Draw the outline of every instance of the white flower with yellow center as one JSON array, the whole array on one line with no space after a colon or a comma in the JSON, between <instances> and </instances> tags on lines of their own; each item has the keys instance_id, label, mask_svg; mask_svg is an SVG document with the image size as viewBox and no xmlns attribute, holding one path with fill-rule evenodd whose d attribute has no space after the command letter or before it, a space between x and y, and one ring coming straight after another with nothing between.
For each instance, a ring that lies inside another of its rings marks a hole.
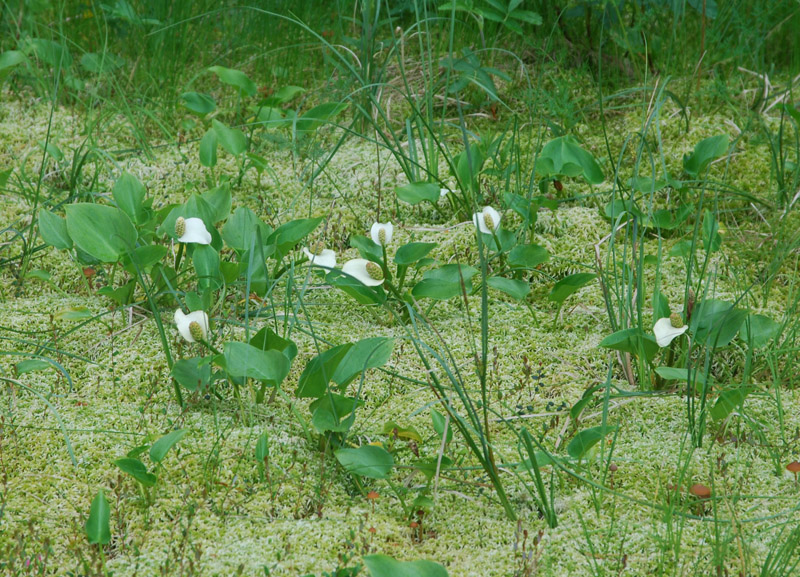
<instances>
[{"instance_id":1,"label":"white flower with yellow center","mask_svg":"<svg viewBox=\"0 0 800 577\"><path fill-rule=\"evenodd\" d=\"M392 222L382 223L375 222L371 228L371 237L374 242L379 245L386 246L391 243L393 232L393 226Z\"/></svg>"},{"instance_id":2,"label":"white flower with yellow center","mask_svg":"<svg viewBox=\"0 0 800 577\"><path fill-rule=\"evenodd\" d=\"M175 223L175 234L179 237L178 241L182 243L194 243L206 245L212 243L212 237L206 228L202 219L194 217L186 219L182 217L178 217Z\"/></svg>"},{"instance_id":3,"label":"white flower with yellow center","mask_svg":"<svg viewBox=\"0 0 800 577\"><path fill-rule=\"evenodd\" d=\"M312 247L314 251L304 247L302 250L309 260L310 264L313 266L317 266L322 268L331 269L335 268L336 264L336 253L330 249L325 249L320 245Z\"/></svg>"},{"instance_id":4,"label":"white flower with yellow center","mask_svg":"<svg viewBox=\"0 0 800 577\"><path fill-rule=\"evenodd\" d=\"M352 259L343 265L342 272L354 278L366 286L377 286L383 284L384 280L384 275L380 266L373 262L363 259Z\"/></svg>"},{"instance_id":5,"label":"white flower with yellow center","mask_svg":"<svg viewBox=\"0 0 800 577\"><path fill-rule=\"evenodd\" d=\"M208 316L204 311L196 311L186 314L180 309L176 309L174 316L174 320L179 332L183 338L189 342L206 341L208 333L208 327L209 323Z\"/></svg>"},{"instance_id":6,"label":"white flower with yellow center","mask_svg":"<svg viewBox=\"0 0 800 577\"><path fill-rule=\"evenodd\" d=\"M666 347L677 337L688 331L688 325L684 325L681 316L674 312L670 317L665 317L658 320L655 324L653 329L656 340L659 347Z\"/></svg>"},{"instance_id":7,"label":"white flower with yellow center","mask_svg":"<svg viewBox=\"0 0 800 577\"><path fill-rule=\"evenodd\" d=\"M499 213L495 209L490 206L485 206L481 212L473 214L473 222L480 232L487 234L492 234L499 228L501 217Z\"/></svg>"}]
</instances>

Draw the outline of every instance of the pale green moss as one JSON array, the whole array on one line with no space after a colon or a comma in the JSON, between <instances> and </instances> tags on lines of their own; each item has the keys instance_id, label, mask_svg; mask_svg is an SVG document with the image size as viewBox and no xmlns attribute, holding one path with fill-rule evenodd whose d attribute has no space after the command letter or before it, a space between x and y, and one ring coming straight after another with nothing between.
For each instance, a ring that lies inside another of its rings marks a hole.
<instances>
[{"instance_id":1,"label":"pale green moss","mask_svg":"<svg viewBox=\"0 0 800 577\"><path fill-rule=\"evenodd\" d=\"M38 281L27 280L18 299L8 288L0 305L1 326L27 332L2 331L6 349L45 355L63 364L73 381L73 389L53 369L21 375L18 381L47 396L66 425L78 464L73 468L57 420L40 398L17 386L8 389L3 400L2 460L8 473L1 524L7 536L33 518L60 555L66 555L70 539L82 540L81 527L93 495L102 486L111 502L114 543L109 549L109 566L118 576L155 573L176 552L187 524L187 544L200 550L199 575L230 574L243 564L246 575L262 574L264 564L280 577L332 571L354 532L354 553L381 552L403 559L429 558L444 563L452 576L509 576L521 565L514 553L516 525L505 518L479 473L452 471L440 479L434 512L425 519L426 538L414 541L401 507L386 482L367 482L382 495L373 508L330 458L309 442L283 399L258 407L232 397L213 402L194 395L184 414L175 405L158 334L149 316L108 313L108 301L92 295L80 278L81 268L63 253L48 248L36 254L32 267L46 270L67 296ZM782 390L783 431L775 421L774 387L764 383L744 403L748 421L734 416L728 429L709 420L703 448L692 451L687 435L686 399L676 396L612 399L607 422L620 427L613 454L615 495L599 492L563 473L555 477L559 528L547 529L523 483L531 481L504 473L508 493L531 537L543 529L538 566L540 575L589 575L593 564L614 574L625 554L629 575L652 575L660 562L679 571L710 572L714 524L691 518L692 504L684 490L669 513L669 485L714 484L719 518L737 517L737 530L723 524L724 537L739 541L752 567L764 561L776 534L771 515L783 520L796 501L795 481L782 469L797 449L783 440L800 425L800 399L795 391ZM517 442L499 418L531 413L549 413L513 421L537 434L550 425L540 442L561 456L576 429L600 425L600 400L588 406L579 424L562 430L566 416L554 413L563 402L569 408L592 386L606 382L611 362L613 385L628 390L614 357L597 345L610 331L601 289L595 282L568 299L558 320L546 296L554 278L595 269L595 246L612 227L591 200L587 205L540 211L532 241L547 247L553 258L532 276L534 321L526 307L490 290L489 396L494 414L490 429L501 463L519 461ZM343 245L350 234L365 234L376 217L377 164L374 146L353 139L345 143L312 186L308 182L313 163L282 150L269 154L272 175L249 172L234 193L236 205L248 205L272 225L306 216L330 216L326 240L337 249L340 262L357 254ZM309 324L334 345L381 334L397 338L387 369L420 381L426 375L403 327L381 321L340 292L328 290L313 276L293 338L301 350L284 387L291 399L303 366L316 352L314 340L302 331ZM428 411L435 398L428 388L373 369L363 381L366 406L359 414L350 439L358 442L387 441L382 429L389 420L420 431L419 456L436 456L439 446ZM441 262L478 263L472 222L457 222L445 208L445 221L430 208L395 207L393 187L406 181L388 151L381 151L382 222L391 219L397 227L391 250L410 240L439 243L432 255ZM439 334L421 328L421 337L455 368L473 399L481 396L473 356L479 345L480 295L470 297L468 312L460 298L436 305L428 316ZM193 145L157 150L152 160L130 156L118 160L147 186L155 207L185 200L193 190L204 190L206 174ZM3 100L6 112L0 120L0 164L20 168L23 157L28 175L36 173L49 110L44 106ZM165 461L147 509L134 482L113 466L113 460L177 427L190 431ZM662 108L660 128L667 168L675 178L682 173L682 156L704 137L735 131L723 113L693 118L688 135L672 101ZM710 176L768 200L772 199L766 147L742 140L731 158L712 165ZM735 300L757 277L758 267L740 254L738 220L731 217L721 253L711 257L714 297ZM678 238L668 237L661 243L660 282L673 310L682 310L686 271L682 259L666 256ZM768 301L749 303L779 319L784 312L794 271L787 262ZM67 109L54 113L54 140L65 152L80 145L79 124ZM612 151L642 127L643 109L608 119ZM0 200L3 226L30 219L30 201L11 194ZM110 150L136 145L115 117L97 135ZM78 322L50 319L50 313L82 305L103 318L73 331ZM253 453L256 440L266 430L270 439L270 485L261 478ZM401 467L393 482L410 488L408 500L427 485L422 475ZM588 149L601 158L608 154L599 132L586 125L578 127ZM170 346L187 358L202 351L181 341L164 310ZM567 465L599 485L605 473L596 460ZM478 465L459 439L447 451L464 468ZM214 175L236 178L240 166L223 152ZM243 331L225 322L225 309L215 319L224 339L243 339ZM116 168L102 167L97 191L107 193L118 174ZM619 178L632 176L636 150L628 144ZM717 361L728 366L743 362L742 351L721 351ZM396 460L406 467L416 458L400 440ZM594 192L577 178L567 183L570 196ZM656 267L643 267L649 307ZM0 368L8 376L22 356L2 356ZM645 236L644 253L658 254L656 237ZM677 528L681 530L681 557L671 558ZM299 399L294 406L307 421L309 400ZM609 191L610 160L604 159L608 182L593 191ZM0 277L9 288L14 277L9 266ZM542 379L526 381L524 362ZM723 196L723 204L741 207L739 198ZM600 248L608 274L608 240ZM519 222L508 212L504 227ZM796 210L783 226L794 224Z\"/></svg>"}]
</instances>

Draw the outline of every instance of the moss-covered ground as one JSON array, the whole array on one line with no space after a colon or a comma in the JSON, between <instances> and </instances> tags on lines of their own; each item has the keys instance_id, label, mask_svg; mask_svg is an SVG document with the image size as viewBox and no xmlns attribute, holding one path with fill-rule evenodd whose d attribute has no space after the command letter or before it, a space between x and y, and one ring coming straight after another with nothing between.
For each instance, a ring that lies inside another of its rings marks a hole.
<instances>
[{"instance_id":1,"label":"moss-covered ground","mask_svg":"<svg viewBox=\"0 0 800 577\"><path fill-rule=\"evenodd\" d=\"M548 249L552 258L531 279L530 308L490 290L490 351L488 379L493 418L490 426L506 488L520 521L511 522L458 434L446 453L456 464L432 482L409 466L416 456L437 456L440 446L428 411L436 399L425 383L425 371L404 327L359 304L304 267L296 272L303 308L294 292L288 307L299 352L280 397L258 406L226 389L222 400L190 394L184 411L175 403L165 357L150 311L140 308L117 310L83 278L81 264L51 246L35 251L30 269L49 274L19 279L13 259L0 274L0 374L4 374L0 416L0 550L20 575L45 558L48 571L74 570L83 559L96 568L98 548L87 545L83 527L93 495L102 487L111 505L112 543L105 548L106 565L116 576L165 575L321 575L375 552L406 560L423 558L438 561L455 577L546 575L756 575L796 524L799 488L784 466L799 455L800 406L790 341L756 351L751 360L753 391L728 420L708 421L701 448L694 448L688 432L686 395L669 389L657 394L618 396L646 388L626 381L615 354L597 346L611 331L601 286L596 281L569 298L561 311L546 298L554 280L572 272L595 272L595 244L608 268L610 222L603 214L611 184L596 187L568 178L561 198L585 197L539 213L533 240ZM770 156L765 142L741 136L743 120L732 109L712 106L693 115L688 130L677 105L668 99L655 117L646 98L606 113L607 147L594 109L576 129L609 176L617 164L621 180L629 177L635 162L635 140L648 118L659 125L664 164L673 176L682 174L682 158L703 138L724 132L735 143L732 153L710 167L709 179L725 185L704 190L724 229L722 248L708 260L709 291L786 325L793 326L797 253L791 242L797 211L782 215L727 191L741 191L772 204ZM384 198L381 219L395 222L395 247L412 240L438 242L433 255L441 261L477 262L473 223L394 202L394 188L403 178L391 155L353 137L343 144L311 187L306 185L306 160L278 147L268 155L270 172L248 172L233 192L234 207L246 205L271 224L308 216L327 216L326 243L337 250L340 263L357 255L347 244L348 235L365 234L376 217L377 174ZM360 488L304 429L310 419L307 400L294 398L298 376L318 349L310 329L326 343L340 344L378 335L397 338L392 356L383 370L368 370L361 386L365 402L349 438L360 443L391 441L382 431L387 421L416 429L423 439L413 447L398 439L391 483L364 479ZM112 152L135 147L122 119L107 122L93 145L110 153L98 166L95 191L104 197L123 169L144 182L155 207L184 200L192 190L205 190L207 170L197 161L197 142L155 148L152 155ZM618 431L581 462L564 459L567 470L543 466L544 480L554 493L559 527L549 529L524 485L532 478L517 466L521 458L509 426L529 428L558 457L577 431L601 424L603 418ZM0 101L0 164L35 182L48 125L49 105L6 92ZM418 337L435 350L450 354L468 390L477 396L475 362L480 296L439 303L426 315L436 331L422 329ZM683 311L686 264L668 252L683 235L645 235L641 254L654 255L642 268L645 286L659 280L674 311ZM158 482L146 495L113 461L177 427L189 432L157 470ZM31 219L33 191L18 187L0 197L1 257L21 251L12 231ZM52 119L51 141L67 152L83 142L83 118L69 108L57 108ZM717 353L710 369L722 386L737 384L748 352L739 340ZM435 505L415 530L396 493L410 499L425 485ZM606 384L615 386L604 417L602 392L577 421L567 412L591 386ZM215 320L215 339L242 338L241 323L223 306ZM200 349L181 340L166 308L163 317L174 356L194 356ZM32 355L47 357L62 367L15 374L15 366ZM266 431L271 445L268 475L253 458L255 442ZM714 500L698 506L685 489L694 482L712 486ZM763 277L780 241L794 249L775 265L769 292ZM238 174L235 160L221 154L216 176ZM251 319L254 326L284 326L285 316ZM64 177L51 161L44 172L48 184ZM519 218L507 211L503 225L513 230ZM58 186L49 186L48 199L58 204ZM663 190L653 202L670 206ZM641 162L640 174L650 174L649 159ZM380 498L368 501L365 490L375 490Z\"/></svg>"}]
</instances>

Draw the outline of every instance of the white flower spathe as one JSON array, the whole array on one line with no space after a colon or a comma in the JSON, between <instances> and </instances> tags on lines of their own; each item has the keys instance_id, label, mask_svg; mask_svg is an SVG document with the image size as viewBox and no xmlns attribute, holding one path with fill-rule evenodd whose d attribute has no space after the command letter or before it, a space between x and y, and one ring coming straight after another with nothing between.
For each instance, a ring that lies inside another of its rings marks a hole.
<instances>
[{"instance_id":1,"label":"white flower spathe","mask_svg":"<svg viewBox=\"0 0 800 577\"><path fill-rule=\"evenodd\" d=\"M473 214L473 222L480 232L487 234L492 234L499 228L501 217L499 213L495 209L490 206L485 206L481 212Z\"/></svg>"},{"instance_id":2,"label":"white flower spathe","mask_svg":"<svg viewBox=\"0 0 800 577\"><path fill-rule=\"evenodd\" d=\"M174 320L179 332L184 339L192 343L198 340L196 337L200 336L203 340L207 340L209 320L205 311L196 311L186 314L180 309L176 309L174 316ZM200 335L197 329L193 332L192 328L193 322L199 329Z\"/></svg>"},{"instance_id":3,"label":"white flower spathe","mask_svg":"<svg viewBox=\"0 0 800 577\"><path fill-rule=\"evenodd\" d=\"M384 275L379 265L365 259L352 259L343 265L342 272L356 279L363 284L367 286L377 286L383 284L384 280Z\"/></svg>"},{"instance_id":4,"label":"white flower spathe","mask_svg":"<svg viewBox=\"0 0 800 577\"><path fill-rule=\"evenodd\" d=\"M372 226L370 231L372 240L377 244L385 246L391 243L393 232L393 226L392 222L382 223L375 222Z\"/></svg>"},{"instance_id":5,"label":"white flower spathe","mask_svg":"<svg viewBox=\"0 0 800 577\"><path fill-rule=\"evenodd\" d=\"M684 325L679 327L673 326L673 322L669 317L665 317L658 320L654 325L653 330L657 343L659 347L666 347L677 337L688 331L688 325Z\"/></svg>"},{"instance_id":6,"label":"white flower spathe","mask_svg":"<svg viewBox=\"0 0 800 577\"><path fill-rule=\"evenodd\" d=\"M179 242L184 243L194 243L206 245L210 244L212 241L212 237L206 228L204 222L199 218L193 217L191 218L183 219L184 230L178 239Z\"/></svg>"},{"instance_id":7,"label":"white flower spathe","mask_svg":"<svg viewBox=\"0 0 800 577\"><path fill-rule=\"evenodd\" d=\"M336 253L330 249L323 249L317 254L312 253L309 249L304 247L303 250L304 254L308 257L309 261L312 266L317 266L322 268L331 269L335 268L336 264Z\"/></svg>"}]
</instances>

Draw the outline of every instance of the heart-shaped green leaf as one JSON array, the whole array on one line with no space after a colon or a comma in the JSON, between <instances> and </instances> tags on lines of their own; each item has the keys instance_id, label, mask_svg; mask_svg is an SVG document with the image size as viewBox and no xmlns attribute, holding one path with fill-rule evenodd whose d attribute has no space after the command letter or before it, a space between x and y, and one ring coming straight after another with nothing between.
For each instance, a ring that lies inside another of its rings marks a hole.
<instances>
[{"instance_id":1,"label":"heart-shaped green leaf","mask_svg":"<svg viewBox=\"0 0 800 577\"><path fill-rule=\"evenodd\" d=\"M280 384L287 375L290 369L290 361L282 352L275 350L262 350L246 343L236 342L227 342L224 346L224 367L229 374L234 377L247 377ZM221 360L217 357L216 361Z\"/></svg>"},{"instance_id":2,"label":"heart-shaped green leaf","mask_svg":"<svg viewBox=\"0 0 800 577\"><path fill-rule=\"evenodd\" d=\"M111 540L110 527L110 509L109 504L101 489L93 499L91 506L89 515L84 525L89 544L107 545Z\"/></svg>"},{"instance_id":3,"label":"heart-shaped green leaf","mask_svg":"<svg viewBox=\"0 0 800 577\"><path fill-rule=\"evenodd\" d=\"M177 443L189 432L185 429L177 429L179 430L174 430L158 439L152 446L149 453L150 459L155 463L160 463L174 446Z\"/></svg>"},{"instance_id":4,"label":"heart-shaped green leaf","mask_svg":"<svg viewBox=\"0 0 800 577\"><path fill-rule=\"evenodd\" d=\"M691 154L684 156L683 162L685 171L692 176L697 178L707 168L710 163L723 155L727 152L729 144L729 140L727 135L717 135L703 140L698 143Z\"/></svg>"},{"instance_id":5,"label":"heart-shaped green leaf","mask_svg":"<svg viewBox=\"0 0 800 577\"><path fill-rule=\"evenodd\" d=\"M605 180L602 170L592 154L581 147L572 135L566 135L552 140L546 144L540 153L536 163L536 171L544 177L569 176L575 176L582 175L591 184L600 184Z\"/></svg>"},{"instance_id":6,"label":"heart-shaped green leaf","mask_svg":"<svg viewBox=\"0 0 800 577\"><path fill-rule=\"evenodd\" d=\"M354 449L348 448L336 450L334 455L340 463L346 470L352 474L377 479L382 479L387 477L394 465L394 460L391 454L383 448L375 445L365 445Z\"/></svg>"},{"instance_id":7,"label":"heart-shaped green leaf","mask_svg":"<svg viewBox=\"0 0 800 577\"><path fill-rule=\"evenodd\" d=\"M208 70L214 73L224 83L239 89L248 96L252 96L256 94L257 88L254 82L244 73L239 70L228 68L221 66L211 66Z\"/></svg>"},{"instance_id":8,"label":"heart-shaped green leaf","mask_svg":"<svg viewBox=\"0 0 800 577\"><path fill-rule=\"evenodd\" d=\"M425 182L414 182L396 188L395 191L398 199L412 205L416 205L424 201L436 204L438 202L441 194L440 187L437 183Z\"/></svg>"},{"instance_id":9,"label":"heart-shaped green leaf","mask_svg":"<svg viewBox=\"0 0 800 577\"><path fill-rule=\"evenodd\" d=\"M363 557L364 562L368 569L371 577L448 577L448 571L441 565L431 561L424 560L405 562L398 561L385 555L368 555Z\"/></svg>"},{"instance_id":10,"label":"heart-shaped green leaf","mask_svg":"<svg viewBox=\"0 0 800 577\"><path fill-rule=\"evenodd\" d=\"M126 214L117 208L102 205L87 203L77 203L66 206L66 223L69 236L74 242L76 246L101 262L112 263L116 262L125 254L134 249L137 237L137 232L134 226Z\"/></svg>"}]
</instances>

